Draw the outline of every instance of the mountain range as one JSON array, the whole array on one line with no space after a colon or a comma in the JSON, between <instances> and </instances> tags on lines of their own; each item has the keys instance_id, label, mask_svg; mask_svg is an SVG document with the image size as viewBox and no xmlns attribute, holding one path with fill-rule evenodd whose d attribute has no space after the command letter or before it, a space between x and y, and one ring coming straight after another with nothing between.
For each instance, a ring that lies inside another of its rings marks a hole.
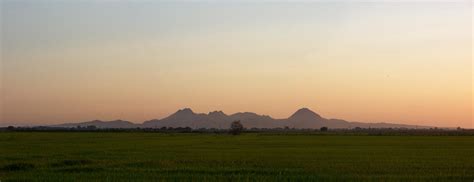
<instances>
[{"instance_id":1,"label":"mountain range","mask_svg":"<svg viewBox=\"0 0 474 182\"><path fill-rule=\"evenodd\" d=\"M142 124L137 124L127 121L120 120L112 121L102 121L98 120L86 122L59 124L61 125L53 125L53 127L75 127L79 126L84 127L93 125L99 128L143 128L182 127L190 127L195 129L202 128L210 128L227 129L233 121L239 120L243 124L245 128L285 128L285 127L301 129L317 129L322 127L337 128L354 128L358 127L363 128L430 128L426 126L421 126L386 123L371 123L353 122L337 119L327 119L314 112L307 108L300 109L288 118L284 119L275 119L266 115L260 115L250 112L241 112L230 115L228 115L221 111L216 111L206 114L193 112L190 108L186 108L177 111L177 112L163 119L155 119L143 122Z\"/></svg>"}]
</instances>

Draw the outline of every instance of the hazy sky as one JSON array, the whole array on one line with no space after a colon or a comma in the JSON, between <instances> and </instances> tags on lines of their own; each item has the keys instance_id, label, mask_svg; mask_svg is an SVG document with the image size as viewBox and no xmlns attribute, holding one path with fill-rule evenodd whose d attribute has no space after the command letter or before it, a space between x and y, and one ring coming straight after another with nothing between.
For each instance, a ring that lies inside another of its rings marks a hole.
<instances>
[{"instance_id":1,"label":"hazy sky","mask_svg":"<svg viewBox=\"0 0 474 182\"><path fill-rule=\"evenodd\" d=\"M367 122L388 122L425 125L474 127L472 99L473 86L472 67L473 3L469 0L447 1L343 1L131 1L80 0L72 2L56 0L45 1L1 0L1 96L0 121L2 125L58 123L98 119L105 120L123 119L135 122L164 117L182 107L191 107L197 112L221 110L229 114L241 111L250 111L284 119L301 107L308 107L325 117Z\"/></svg>"}]
</instances>

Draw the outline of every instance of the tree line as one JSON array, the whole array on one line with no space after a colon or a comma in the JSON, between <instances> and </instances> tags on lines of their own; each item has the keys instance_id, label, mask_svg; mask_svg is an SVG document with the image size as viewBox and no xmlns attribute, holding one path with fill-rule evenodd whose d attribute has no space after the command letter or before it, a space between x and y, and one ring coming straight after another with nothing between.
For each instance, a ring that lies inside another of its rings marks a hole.
<instances>
[{"instance_id":1,"label":"tree line","mask_svg":"<svg viewBox=\"0 0 474 182\"><path fill-rule=\"evenodd\" d=\"M247 128L239 121L233 121L228 129L208 128L175 127L147 128L100 128L92 125L88 126L64 127L51 127L47 126L25 127L16 127L12 126L4 127L0 127L0 132L145 132L168 133L205 133L224 134L239 135L243 133L256 133L265 134L288 135L298 135L302 134L307 135L359 135L382 136L401 136L405 135L424 136L474 136L474 129L464 129L459 127L451 129L441 128L416 129L406 128L362 128L358 127L354 128L340 129L324 127L317 129L302 129L285 127L283 128Z\"/></svg>"}]
</instances>

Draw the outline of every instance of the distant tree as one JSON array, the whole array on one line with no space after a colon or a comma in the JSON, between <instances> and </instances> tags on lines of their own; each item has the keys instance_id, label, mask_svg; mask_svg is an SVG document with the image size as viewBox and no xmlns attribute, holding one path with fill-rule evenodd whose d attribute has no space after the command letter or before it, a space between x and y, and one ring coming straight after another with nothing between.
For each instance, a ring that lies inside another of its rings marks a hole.
<instances>
[{"instance_id":1,"label":"distant tree","mask_svg":"<svg viewBox=\"0 0 474 182\"><path fill-rule=\"evenodd\" d=\"M192 128L190 127L185 127L183 132L192 132Z\"/></svg>"},{"instance_id":2,"label":"distant tree","mask_svg":"<svg viewBox=\"0 0 474 182\"><path fill-rule=\"evenodd\" d=\"M235 121L231 123L230 129L230 133L234 135L239 135L242 131L244 128L240 121Z\"/></svg>"},{"instance_id":3,"label":"distant tree","mask_svg":"<svg viewBox=\"0 0 474 182\"><path fill-rule=\"evenodd\" d=\"M88 128L86 129L91 130L95 130L98 128L94 125L90 125L86 127Z\"/></svg>"},{"instance_id":4,"label":"distant tree","mask_svg":"<svg viewBox=\"0 0 474 182\"><path fill-rule=\"evenodd\" d=\"M16 128L13 126L9 126L8 125L7 130L14 130Z\"/></svg>"},{"instance_id":5,"label":"distant tree","mask_svg":"<svg viewBox=\"0 0 474 182\"><path fill-rule=\"evenodd\" d=\"M322 127L321 126L320 131L326 132L324 131L328 131L328 127Z\"/></svg>"}]
</instances>

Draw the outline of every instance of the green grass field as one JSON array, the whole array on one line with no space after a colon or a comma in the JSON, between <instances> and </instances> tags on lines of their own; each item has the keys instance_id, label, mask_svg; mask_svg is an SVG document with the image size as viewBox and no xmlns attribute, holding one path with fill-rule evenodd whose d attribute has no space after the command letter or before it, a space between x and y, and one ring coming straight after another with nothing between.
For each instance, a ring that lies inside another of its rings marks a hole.
<instances>
[{"instance_id":1,"label":"green grass field","mask_svg":"<svg viewBox=\"0 0 474 182\"><path fill-rule=\"evenodd\" d=\"M22 180L45 181L93 181L97 180L118 181L155 181L159 180L176 181L190 180L199 181L205 180L234 181L361 181L466 181L470 182L474 180L474 137L470 136L344 136L298 135L246 134L239 136L205 134L116 133L13 132L0 133L0 178L1 182Z\"/></svg>"}]
</instances>

